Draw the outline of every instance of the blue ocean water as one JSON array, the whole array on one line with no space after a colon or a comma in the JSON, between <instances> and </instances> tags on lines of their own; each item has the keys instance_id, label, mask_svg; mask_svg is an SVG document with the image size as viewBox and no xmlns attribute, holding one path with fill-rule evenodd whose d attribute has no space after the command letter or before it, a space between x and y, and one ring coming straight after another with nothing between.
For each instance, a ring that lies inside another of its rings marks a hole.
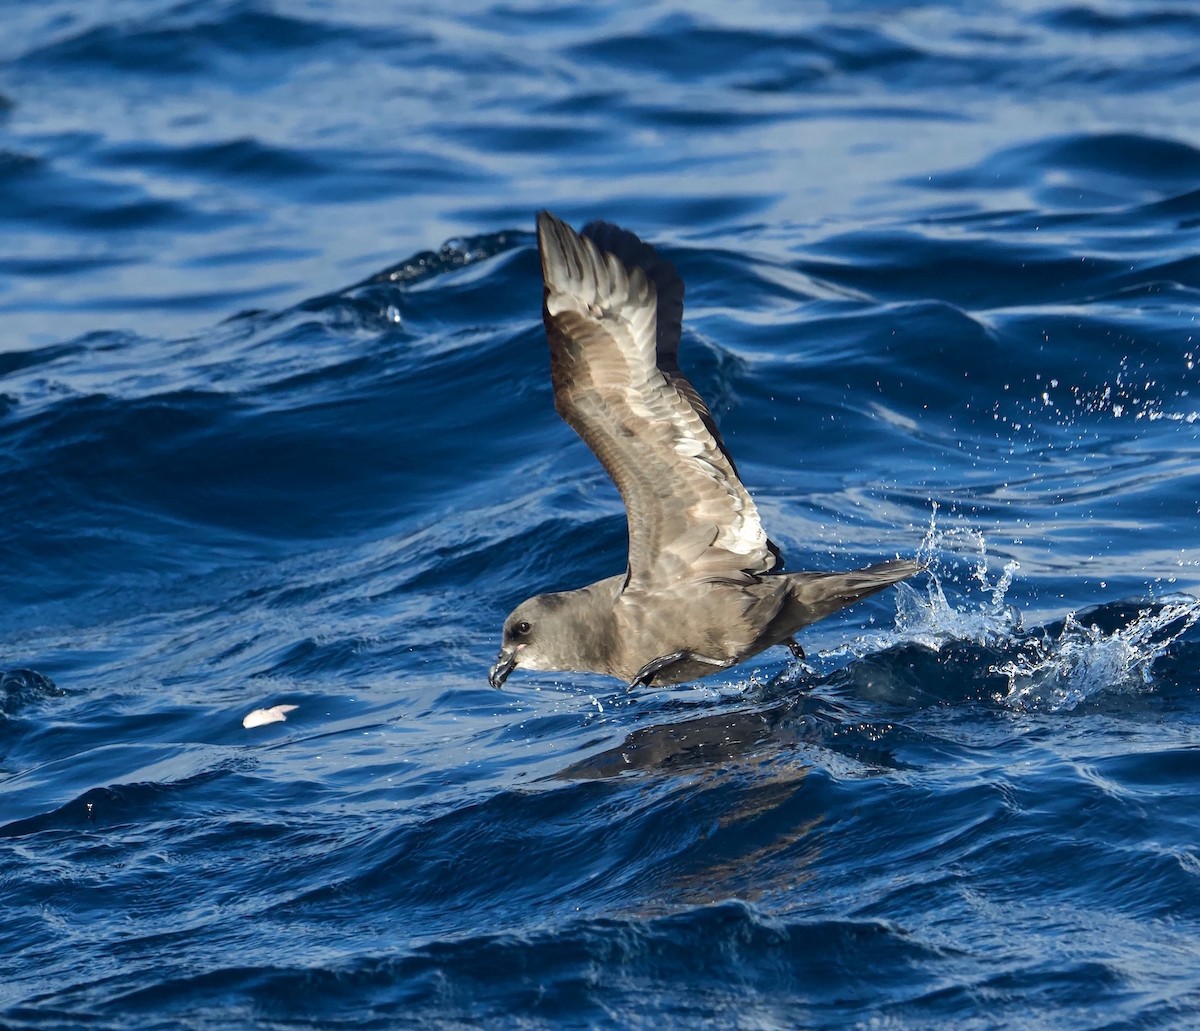
<instances>
[{"instance_id":1,"label":"blue ocean water","mask_svg":"<svg viewBox=\"0 0 1200 1031\"><path fill-rule=\"evenodd\" d=\"M1200 136L1200 9L1182 0L769 4L455 2L430 10L357 1L0 0L0 966L0 1024L14 1028L467 1026L1184 1027L1200 1020ZM656 242L688 282L682 364L711 407L790 569L831 568L920 553L932 574L806 631L807 666L779 650L700 684L631 693L600 677L515 673L501 693L485 681L505 612L530 593L579 585L624 567L624 513L608 478L552 408L532 223L541 206L575 222L609 218ZM286 704L287 721L245 729L250 710Z\"/></svg>"}]
</instances>

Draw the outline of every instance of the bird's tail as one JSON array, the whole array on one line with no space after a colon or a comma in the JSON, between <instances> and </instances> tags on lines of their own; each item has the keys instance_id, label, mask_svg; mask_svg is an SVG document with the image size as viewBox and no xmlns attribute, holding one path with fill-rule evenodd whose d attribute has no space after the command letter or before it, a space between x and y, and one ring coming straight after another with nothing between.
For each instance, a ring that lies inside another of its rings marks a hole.
<instances>
[{"instance_id":1,"label":"bird's tail","mask_svg":"<svg viewBox=\"0 0 1200 1031\"><path fill-rule=\"evenodd\" d=\"M848 572L818 573L797 573L789 575L791 621L797 628L817 621L844 607L870 596L891 585L909 578L926 569L923 564L915 560L895 559Z\"/></svg>"}]
</instances>

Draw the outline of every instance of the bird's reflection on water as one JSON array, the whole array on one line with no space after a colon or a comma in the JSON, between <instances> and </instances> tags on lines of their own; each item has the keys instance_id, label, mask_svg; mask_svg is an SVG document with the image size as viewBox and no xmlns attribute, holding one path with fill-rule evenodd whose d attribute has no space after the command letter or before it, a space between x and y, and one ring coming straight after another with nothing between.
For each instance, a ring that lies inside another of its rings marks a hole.
<instances>
[{"instance_id":1,"label":"bird's reflection on water","mask_svg":"<svg viewBox=\"0 0 1200 1031\"><path fill-rule=\"evenodd\" d=\"M812 749L828 749L874 768L894 765L892 755L879 745L880 727L866 727L836 701L806 692L798 694L796 680L781 677L766 688L756 705L636 729L619 744L571 764L555 776L562 780L599 780L639 774L681 777L681 788L663 818L692 820L700 831L695 839L663 860L661 885L652 904L644 900L639 910L654 910L734 898L757 902L768 896L778 903L810 877L809 868L820 852L818 829L824 818L821 792L800 791L811 771Z\"/></svg>"},{"instance_id":2,"label":"bird's reflection on water","mask_svg":"<svg viewBox=\"0 0 1200 1031\"><path fill-rule=\"evenodd\" d=\"M574 763L557 774L560 779L604 779L633 771L690 772L701 770L716 773L731 763L739 763L797 744L803 721L800 717L803 703L781 702L746 710L707 715L679 722L641 727L629 734L621 744Z\"/></svg>"},{"instance_id":3,"label":"bird's reflection on water","mask_svg":"<svg viewBox=\"0 0 1200 1031\"><path fill-rule=\"evenodd\" d=\"M867 765L890 768L898 764L886 741L894 726L870 721L835 696L838 688L850 683L856 693L901 694L898 678L881 676L879 670L861 662L826 677L800 677L795 671L785 672L758 690L754 700L741 709L725 709L693 718L637 728L621 744L575 762L554 775L557 780L603 779L633 772L694 773L715 776L735 768L800 763L797 753L808 747L826 748Z\"/></svg>"}]
</instances>

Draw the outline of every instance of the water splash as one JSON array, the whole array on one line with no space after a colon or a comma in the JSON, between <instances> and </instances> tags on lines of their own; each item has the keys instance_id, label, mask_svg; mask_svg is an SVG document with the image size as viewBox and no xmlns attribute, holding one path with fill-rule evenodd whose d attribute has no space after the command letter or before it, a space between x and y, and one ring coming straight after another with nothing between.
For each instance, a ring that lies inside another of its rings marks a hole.
<instances>
[{"instance_id":1,"label":"water splash","mask_svg":"<svg viewBox=\"0 0 1200 1031\"><path fill-rule=\"evenodd\" d=\"M918 558L925 563L929 574L924 596L910 586L898 599L896 627L906 640L922 644L935 650L949 640L970 640L980 644L992 644L1007 640L1021 631L1021 615L1016 607L1005 601L1020 565L1015 559L1004 563L998 578L993 581L989 565L986 540L982 532L970 527L938 528L938 505L934 503L928 530L918 550ZM964 599L956 604L948 600L944 584L957 585ZM964 574L962 558L968 556L968 564Z\"/></svg>"},{"instance_id":2,"label":"water splash","mask_svg":"<svg viewBox=\"0 0 1200 1031\"><path fill-rule=\"evenodd\" d=\"M927 533L917 553L928 571L925 585L897 584L895 626L889 631L864 636L823 656L851 655L857 659L894 646L917 645L936 653L965 641L996 653L986 672L1007 679L1007 689L992 696L997 703L1017 710L1069 711L1100 694L1140 692L1153 684L1153 665L1173 643L1200 623L1200 599L1181 593L1141 607L1133 617L1121 612L1120 625L1104 629L1093 620L1102 611L1112 617L1113 607L1095 611L1087 623L1076 613L1069 613L1056 631L1052 626L1025 632L1019 610L1006 599L1020 566L1014 559L1005 563L996 577L989 566L987 544L983 532L967 527L940 528L937 523L938 507L935 503Z\"/></svg>"},{"instance_id":3,"label":"water splash","mask_svg":"<svg viewBox=\"0 0 1200 1031\"><path fill-rule=\"evenodd\" d=\"M1046 632L1023 642L1016 658L992 666L990 671L1007 677L1008 692L997 697L998 702L1020 710L1069 711L1099 694L1110 692L1132 693L1144 690L1153 684L1152 664L1177 640L1200 622L1200 599L1180 595L1174 600L1141 610L1129 624L1107 633L1095 624L1083 625L1074 612L1067 616L1057 636Z\"/></svg>"},{"instance_id":4,"label":"water splash","mask_svg":"<svg viewBox=\"0 0 1200 1031\"><path fill-rule=\"evenodd\" d=\"M995 580L989 566L986 540L982 532L968 527L940 528L937 523L939 506L934 502L928 529L916 555L927 568L922 588L906 582L896 585L896 613L894 629L861 637L825 655L853 654L856 658L900 644L917 644L936 652L950 642L971 641L981 645L1002 645L1022 631L1020 611L1005 600L1020 564L1014 560L1006 562ZM961 599L952 603L946 589Z\"/></svg>"}]
</instances>

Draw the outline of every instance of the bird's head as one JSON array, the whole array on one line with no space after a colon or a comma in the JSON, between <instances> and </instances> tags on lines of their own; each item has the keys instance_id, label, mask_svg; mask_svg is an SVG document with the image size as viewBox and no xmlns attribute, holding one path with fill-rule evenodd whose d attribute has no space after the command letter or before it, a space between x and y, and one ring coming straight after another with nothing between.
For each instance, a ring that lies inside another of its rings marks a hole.
<instances>
[{"instance_id":1,"label":"bird's head","mask_svg":"<svg viewBox=\"0 0 1200 1031\"><path fill-rule=\"evenodd\" d=\"M523 602L512 611L503 624L501 647L495 663L489 671L489 682L493 688L500 688L512 670L518 667L534 670L560 670L568 668L557 654L563 644L572 640L572 628L562 625L565 600L562 594L544 594L535 596Z\"/></svg>"}]
</instances>

